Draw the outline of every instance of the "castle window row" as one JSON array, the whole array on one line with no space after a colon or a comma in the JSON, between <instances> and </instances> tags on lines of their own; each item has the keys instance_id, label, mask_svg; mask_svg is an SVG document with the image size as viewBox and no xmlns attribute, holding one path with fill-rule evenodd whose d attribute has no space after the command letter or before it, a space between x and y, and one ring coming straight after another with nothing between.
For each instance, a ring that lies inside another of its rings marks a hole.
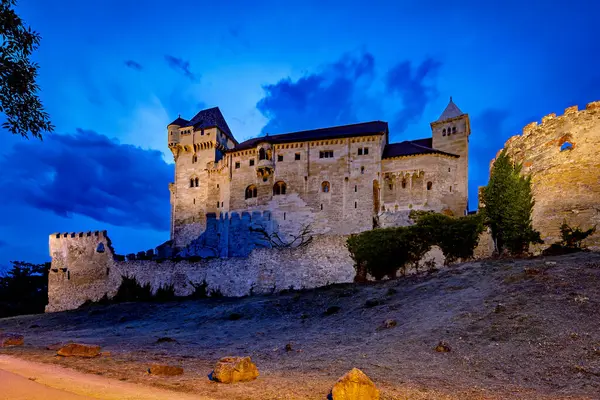
<instances>
[{"instance_id":1,"label":"castle window row","mask_svg":"<svg viewBox=\"0 0 600 400\"><path fill-rule=\"evenodd\" d=\"M334 157L333 152L333 150L327 150L323 151L320 151L319 154L319 158L332 158Z\"/></svg>"},{"instance_id":2,"label":"castle window row","mask_svg":"<svg viewBox=\"0 0 600 400\"><path fill-rule=\"evenodd\" d=\"M195 177L197 178L191 178L190 181L190 187L199 187L199 178Z\"/></svg>"},{"instance_id":3,"label":"castle window row","mask_svg":"<svg viewBox=\"0 0 600 400\"><path fill-rule=\"evenodd\" d=\"M368 155L369 153L369 148L367 147L361 148L363 147L359 148L357 154L360 155Z\"/></svg>"},{"instance_id":4,"label":"castle window row","mask_svg":"<svg viewBox=\"0 0 600 400\"><path fill-rule=\"evenodd\" d=\"M442 136L444 136L456 133L456 128L454 125L452 128L448 127L447 130L445 127L442 132Z\"/></svg>"}]
</instances>

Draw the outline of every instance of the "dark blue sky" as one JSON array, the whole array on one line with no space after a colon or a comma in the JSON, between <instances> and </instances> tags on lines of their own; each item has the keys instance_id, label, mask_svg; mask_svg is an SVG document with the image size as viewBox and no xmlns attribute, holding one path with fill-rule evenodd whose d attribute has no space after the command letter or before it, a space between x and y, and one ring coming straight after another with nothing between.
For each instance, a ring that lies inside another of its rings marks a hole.
<instances>
[{"instance_id":1,"label":"dark blue sky","mask_svg":"<svg viewBox=\"0 0 600 400\"><path fill-rule=\"evenodd\" d=\"M597 28L600 3L593 1L367 1L168 1L106 0L95 2L72 0L21 0L17 11L44 38L34 59L40 64L41 97L57 128L41 142L0 134L0 266L12 259L42 261L48 259L48 234L55 232L107 229L120 254L150 248L168 239L169 204L167 184L172 178L172 158L166 146L166 124L180 115L190 117L202 107L219 106L239 141L267 132L275 133L376 119L389 121L392 141L430 136L429 122L437 118L452 95L457 105L471 116L470 205L476 207L477 186L486 184L489 162L507 138L520 132L522 126L552 112L561 113L568 106L600 100L600 45Z\"/></svg>"}]
</instances>

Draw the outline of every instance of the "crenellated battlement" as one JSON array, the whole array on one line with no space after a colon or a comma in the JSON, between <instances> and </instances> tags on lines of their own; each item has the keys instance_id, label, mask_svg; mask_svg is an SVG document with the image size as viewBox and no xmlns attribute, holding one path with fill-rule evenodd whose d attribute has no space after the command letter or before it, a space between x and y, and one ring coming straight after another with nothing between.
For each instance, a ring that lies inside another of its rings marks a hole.
<instances>
[{"instance_id":1,"label":"crenellated battlement","mask_svg":"<svg viewBox=\"0 0 600 400\"><path fill-rule=\"evenodd\" d=\"M521 135L516 135L508 139L491 163L490 169L502 150L506 150L512 161L523 165L522 173L532 176L532 189L535 200L533 215L534 227L540 231L547 245L559 240L559 227L564 219L572 226L590 227L596 224L600 225L600 212L597 208L597 200L600 196L600 164L597 157L597 150L600 146L600 100L587 104L585 109L579 110L577 106L567 107L562 115L548 114L541 119L541 123L533 122L524 127ZM600 235L596 235L589 240L589 246L600 246Z\"/></svg>"},{"instance_id":2,"label":"crenellated battlement","mask_svg":"<svg viewBox=\"0 0 600 400\"><path fill-rule=\"evenodd\" d=\"M93 236L99 238L107 238L107 232L108 231L105 230L101 231L92 231L82 232L60 233L54 233L49 236L52 238L58 239L65 238L80 238L89 237Z\"/></svg>"}]
</instances>

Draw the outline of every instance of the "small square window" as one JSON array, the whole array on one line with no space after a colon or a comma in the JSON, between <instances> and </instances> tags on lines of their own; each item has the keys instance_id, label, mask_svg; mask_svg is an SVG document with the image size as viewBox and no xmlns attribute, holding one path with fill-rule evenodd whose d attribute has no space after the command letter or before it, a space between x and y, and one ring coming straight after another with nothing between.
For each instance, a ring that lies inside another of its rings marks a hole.
<instances>
[{"instance_id":1,"label":"small square window","mask_svg":"<svg viewBox=\"0 0 600 400\"><path fill-rule=\"evenodd\" d=\"M368 151L369 149L368 148L364 148L363 154L366 155L368 155Z\"/></svg>"},{"instance_id":2,"label":"small square window","mask_svg":"<svg viewBox=\"0 0 600 400\"><path fill-rule=\"evenodd\" d=\"M278 155L277 160L278 162L282 162L283 160L283 155Z\"/></svg>"},{"instance_id":3,"label":"small square window","mask_svg":"<svg viewBox=\"0 0 600 400\"><path fill-rule=\"evenodd\" d=\"M235 169L239 169L240 167L240 162L235 162Z\"/></svg>"},{"instance_id":4,"label":"small square window","mask_svg":"<svg viewBox=\"0 0 600 400\"><path fill-rule=\"evenodd\" d=\"M358 155L363 155L363 148L359 148L358 151Z\"/></svg>"},{"instance_id":5,"label":"small square window","mask_svg":"<svg viewBox=\"0 0 600 400\"><path fill-rule=\"evenodd\" d=\"M300 153L295 153L295 160L300 160Z\"/></svg>"},{"instance_id":6,"label":"small square window","mask_svg":"<svg viewBox=\"0 0 600 400\"><path fill-rule=\"evenodd\" d=\"M254 166L255 161L254 159L250 159L249 161L249 165L252 166Z\"/></svg>"}]
</instances>

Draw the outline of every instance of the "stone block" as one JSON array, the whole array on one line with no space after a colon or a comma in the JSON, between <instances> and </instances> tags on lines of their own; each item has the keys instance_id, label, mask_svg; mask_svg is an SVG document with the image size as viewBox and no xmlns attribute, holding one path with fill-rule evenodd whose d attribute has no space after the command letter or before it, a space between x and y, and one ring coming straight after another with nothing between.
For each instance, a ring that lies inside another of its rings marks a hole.
<instances>
[{"instance_id":1,"label":"stone block","mask_svg":"<svg viewBox=\"0 0 600 400\"><path fill-rule=\"evenodd\" d=\"M183 368L176 366L157 364L153 364L148 369L148 373L152 375L169 376L173 376L182 375L184 372Z\"/></svg>"},{"instance_id":2,"label":"stone block","mask_svg":"<svg viewBox=\"0 0 600 400\"><path fill-rule=\"evenodd\" d=\"M57 352L57 355L65 357L76 357L91 358L99 356L101 351L101 347L97 345L91 345L76 343L68 343L60 348Z\"/></svg>"},{"instance_id":3,"label":"stone block","mask_svg":"<svg viewBox=\"0 0 600 400\"><path fill-rule=\"evenodd\" d=\"M379 400L380 393L373 382L360 369L354 368L339 379L337 383L332 387L331 396L332 400Z\"/></svg>"},{"instance_id":4,"label":"stone block","mask_svg":"<svg viewBox=\"0 0 600 400\"><path fill-rule=\"evenodd\" d=\"M213 380L223 383L227 383L244 382L254 380L259 376L259 372L255 364L252 362L250 357L224 357L217 362L212 375Z\"/></svg>"},{"instance_id":5,"label":"stone block","mask_svg":"<svg viewBox=\"0 0 600 400\"><path fill-rule=\"evenodd\" d=\"M24 336L19 334L11 333L0 333L0 348L19 346L22 346L24 343Z\"/></svg>"}]
</instances>

